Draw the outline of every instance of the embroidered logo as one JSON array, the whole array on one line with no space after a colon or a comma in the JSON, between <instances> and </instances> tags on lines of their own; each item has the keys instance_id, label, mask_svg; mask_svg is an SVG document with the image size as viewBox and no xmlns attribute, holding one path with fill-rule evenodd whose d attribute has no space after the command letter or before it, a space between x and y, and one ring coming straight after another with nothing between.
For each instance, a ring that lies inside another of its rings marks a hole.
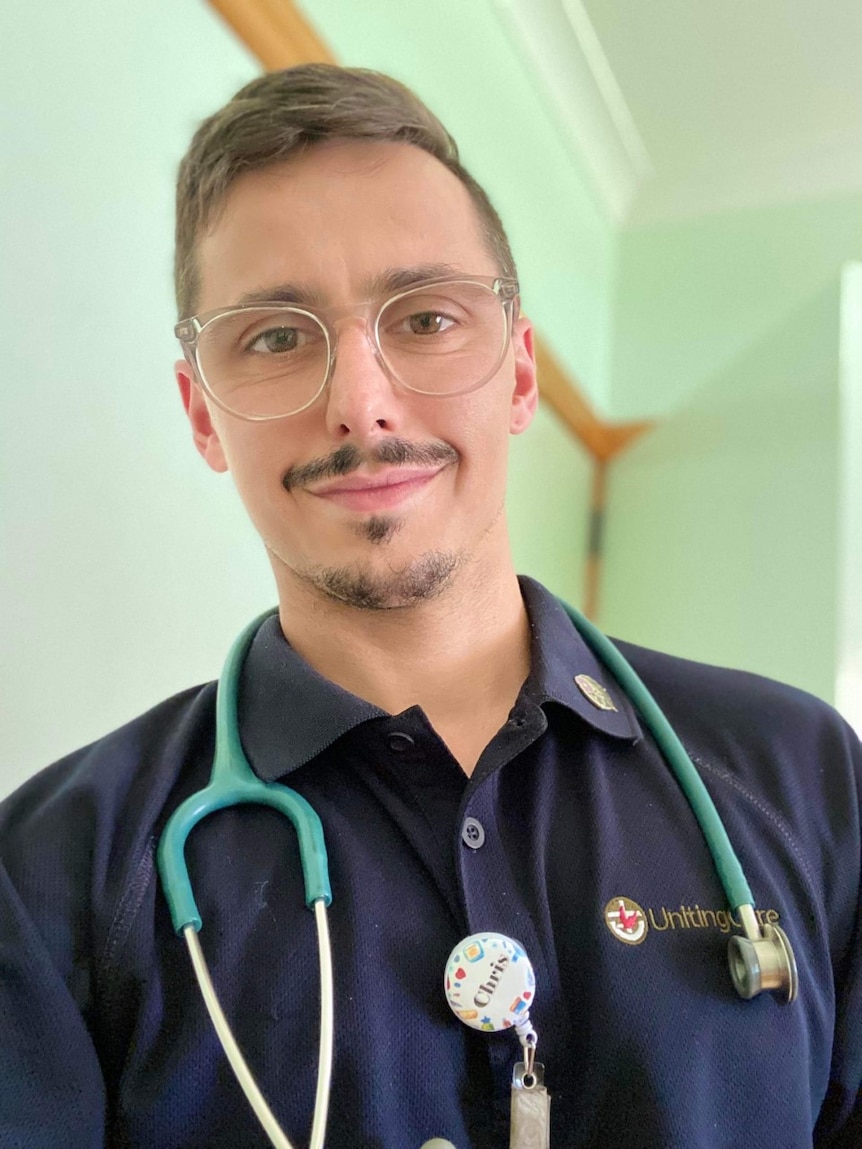
<instances>
[{"instance_id":1,"label":"embroidered logo","mask_svg":"<svg viewBox=\"0 0 862 1149\"><path fill-rule=\"evenodd\" d=\"M678 909L671 909L665 906L654 907L650 905L645 909L628 897L616 896L606 903L603 913L605 923L613 935L619 940L630 945L640 944L651 929L657 933L694 929L714 929L727 936L734 930L742 930L742 920L730 910L716 910L695 905L680 904ZM780 914L775 909L755 909L756 918L761 927L780 923Z\"/></svg>"},{"instance_id":2,"label":"embroidered logo","mask_svg":"<svg viewBox=\"0 0 862 1149\"><path fill-rule=\"evenodd\" d=\"M612 935L626 944L633 945L640 944L647 935L648 927L646 915L639 904L624 896L617 896L608 901L604 909L604 920Z\"/></svg>"}]
</instances>

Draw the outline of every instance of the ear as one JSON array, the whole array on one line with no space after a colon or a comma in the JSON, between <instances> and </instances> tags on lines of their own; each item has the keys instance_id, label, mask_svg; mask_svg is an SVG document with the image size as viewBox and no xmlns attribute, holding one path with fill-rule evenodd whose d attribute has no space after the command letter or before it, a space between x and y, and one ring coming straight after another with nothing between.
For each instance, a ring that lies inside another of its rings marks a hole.
<instances>
[{"instance_id":1,"label":"ear","mask_svg":"<svg viewBox=\"0 0 862 1149\"><path fill-rule=\"evenodd\" d=\"M515 385L512 395L509 430L511 434L519 434L526 430L532 421L536 411L539 397L534 346L534 331L531 323L526 317L520 316L515 322L513 329L513 346L515 358Z\"/></svg>"},{"instance_id":2,"label":"ear","mask_svg":"<svg viewBox=\"0 0 862 1149\"><path fill-rule=\"evenodd\" d=\"M175 363L175 374L184 407L191 425L195 446L211 468L217 472L227 472L228 466L223 448L216 429L212 421L211 414L202 390L194 376L194 372L187 360L183 359Z\"/></svg>"}]
</instances>

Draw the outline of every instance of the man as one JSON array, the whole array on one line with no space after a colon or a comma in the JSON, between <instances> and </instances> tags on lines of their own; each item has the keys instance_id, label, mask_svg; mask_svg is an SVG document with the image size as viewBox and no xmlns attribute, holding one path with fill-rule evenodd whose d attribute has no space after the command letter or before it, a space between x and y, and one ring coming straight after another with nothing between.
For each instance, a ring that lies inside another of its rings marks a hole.
<instances>
[{"instance_id":1,"label":"man","mask_svg":"<svg viewBox=\"0 0 862 1149\"><path fill-rule=\"evenodd\" d=\"M733 991L724 951L738 929L695 818L648 731L551 594L512 570L504 509L507 437L527 429L537 403L531 325L518 311L514 263L499 219L438 121L403 87L377 74L314 65L259 78L200 128L181 167L178 190L177 287L184 357L175 370L196 446L211 468L230 471L272 563L280 607L254 637L240 677L239 721L244 751L259 777L289 784L319 812L330 857L336 1034L328 1149L414 1149L436 1136L464 1149L507 1146L515 1035L470 1030L449 1009L442 984L448 955L467 934L497 930L521 942L537 973L532 1015L550 1094L553 1147L710 1149L751 1144L842 1149L862 1145L862 981L859 944L860 744L839 717L815 699L767 681L623 646L695 760L751 881L761 922L785 927L799 964L799 999L785 1006L770 992L745 1002ZM0 1145L7 1146L252 1147L266 1142L213 1033L181 941L174 934L153 858L169 815L208 780L213 755L215 685L176 697L35 778L2 806L0 896ZM187 857L204 926L200 935L223 1006L262 1092L295 1145L307 1144L314 1101L319 992L313 916L306 910L296 838L284 819L247 805L206 818L188 840Z\"/></svg>"}]
</instances>

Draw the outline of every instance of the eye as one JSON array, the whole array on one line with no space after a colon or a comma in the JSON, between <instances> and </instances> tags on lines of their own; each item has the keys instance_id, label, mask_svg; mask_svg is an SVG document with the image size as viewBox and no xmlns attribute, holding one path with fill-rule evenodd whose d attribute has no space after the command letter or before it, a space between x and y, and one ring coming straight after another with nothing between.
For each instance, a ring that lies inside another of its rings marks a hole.
<instances>
[{"instance_id":1,"label":"eye","mask_svg":"<svg viewBox=\"0 0 862 1149\"><path fill-rule=\"evenodd\" d=\"M442 333L454 324L453 319L434 311L422 311L410 315L402 322L411 333L417 335L432 335Z\"/></svg>"},{"instance_id":2,"label":"eye","mask_svg":"<svg viewBox=\"0 0 862 1149\"><path fill-rule=\"evenodd\" d=\"M296 327L274 327L266 330L257 335L247 346L248 351L264 354L276 354L296 350L301 341L301 334Z\"/></svg>"}]
</instances>

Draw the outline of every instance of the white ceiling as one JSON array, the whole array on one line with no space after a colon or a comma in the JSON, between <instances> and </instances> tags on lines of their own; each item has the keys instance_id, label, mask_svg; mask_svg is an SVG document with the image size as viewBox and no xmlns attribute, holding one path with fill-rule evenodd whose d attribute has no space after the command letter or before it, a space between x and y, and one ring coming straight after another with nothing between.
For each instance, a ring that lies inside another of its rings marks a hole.
<instances>
[{"instance_id":1,"label":"white ceiling","mask_svg":"<svg viewBox=\"0 0 862 1149\"><path fill-rule=\"evenodd\" d=\"M634 224L862 191L862 0L494 0L497 13L547 98L567 142L577 151L610 215L621 223Z\"/></svg>"}]
</instances>

